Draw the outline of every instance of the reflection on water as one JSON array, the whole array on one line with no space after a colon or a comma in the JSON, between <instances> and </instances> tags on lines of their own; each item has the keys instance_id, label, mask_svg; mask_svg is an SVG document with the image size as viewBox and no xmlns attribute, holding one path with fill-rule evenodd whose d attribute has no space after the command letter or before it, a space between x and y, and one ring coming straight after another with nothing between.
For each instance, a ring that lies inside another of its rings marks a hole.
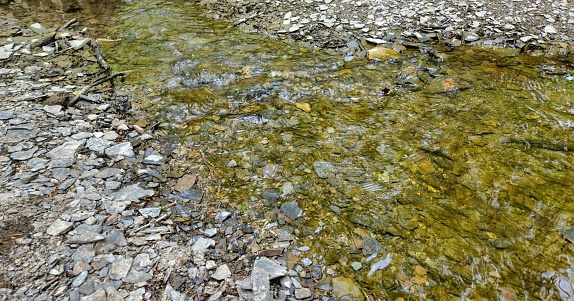
<instances>
[{"instance_id":1,"label":"reflection on water","mask_svg":"<svg viewBox=\"0 0 574 301\"><path fill-rule=\"evenodd\" d=\"M80 22L81 26L87 26L89 31L97 36L106 29L114 13L114 9L123 2L116 0L51 0L47 1L43 0L0 0L0 16L16 19L20 21L22 26L27 26L34 23L40 23L45 27L53 26L58 27L63 25L70 20L75 18Z\"/></svg>"},{"instance_id":2,"label":"reflection on water","mask_svg":"<svg viewBox=\"0 0 574 301\"><path fill-rule=\"evenodd\" d=\"M572 60L523 56L506 50L464 49L447 54L429 49L407 52L395 61L369 62L359 59L346 62L341 57L302 47L280 43L266 37L232 31L227 25L202 18L199 8L188 3L151 1L136 2L120 12L112 33L123 41L104 45L118 68L131 70L130 82L146 87L137 101L157 118L166 134L177 134L190 149L185 168L200 175L208 173L200 167L208 160L210 172L199 185L212 192L211 199L256 207L269 206L267 218L284 223L276 205L262 199L261 194L271 188L281 191L281 202L297 200L307 215L290 223L312 249L300 256L313 257L326 273L351 277L368 293L390 298L449 300L492 299L570 299L573 294L572 262L574 247L562 234L574 225L574 153L574 89ZM374 262L383 262L384 268L368 271ZM356 272L350 265L360 261L364 267ZM193 156L198 148L205 156Z\"/></svg>"}]
</instances>

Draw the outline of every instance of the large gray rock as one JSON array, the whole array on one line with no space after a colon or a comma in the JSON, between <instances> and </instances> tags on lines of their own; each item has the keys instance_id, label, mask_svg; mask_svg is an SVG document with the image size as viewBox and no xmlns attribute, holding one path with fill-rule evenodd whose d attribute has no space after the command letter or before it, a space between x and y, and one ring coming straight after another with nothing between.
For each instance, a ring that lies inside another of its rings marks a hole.
<instances>
[{"instance_id":1,"label":"large gray rock","mask_svg":"<svg viewBox=\"0 0 574 301\"><path fill-rule=\"evenodd\" d=\"M124 142L126 143L117 144L112 146L105 149L105 154L112 159L115 159L120 156L122 157L129 158L135 157L135 153L134 153L132 144L129 142Z\"/></svg>"},{"instance_id":2,"label":"large gray rock","mask_svg":"<svg viewBox=\"0 0 574 301\"><path fill-rule=\"evenodd\" d=\"M282 266L275 262L265 257L261 257L261 258L256 259L254 263L254 268L258 268L262 269L267 273L269 280L272 280L281 277L285 276L287 274L287 270L286 267Z\"/></svg>"},{"instance_id":3,"label":"large gray rock","mask_svg":"<svg viewBox=\"0 0 574 301\"><path fill-rule=\"evenodd\" d=\"M96 152L100 154L103 154L106 148L107 148L113 143L110 141L105 139L93 137L89 139L88 139L86 143L85 147L92 151Z\"/></svg>"},{"instance_id":4,"label":"large gray rock","mask_svg":"<svg viewBox=\"0 0 574 301\"><path fill-rule=\"evenodd\" d=\"M58 235L65 233L70 230L73 226L73 222L64 221L59 219L54 222L47 228L46 233L53 236Z\"/></svg>"},{"instance_id":5,"label":"large gray rock","mask_svg":"<svg viewBox=\"0 0 574 301\"><path fill-rule=\"evenodd\" d=\"M291 201L293 202L288 202L281 205L280 207L280 211L286 216L292 220L296 220L298 218L303 215L303 211L298 205L297 201Z\"/></svg>"},{"instance_id":6,"label":"large gray rock","mask_svg":"<svg viewBox=\"0 0 574 301\"><path fill-rule=\"evenodd\" d=\"M215 241L211 239L200 237L192 246L192 250L198 251L205 250L209 249L210 247L215 246Z\"/></svg>"},{"instance_id":7,"label":"large gray rock","mask_svg":"<svg viewBox=\"0 0 574 301\"><path fill-rule=\"evenodd\" d=\"M142 188L137 184L133 184L128 186L127 186L112 194L116 200L125 201L137 201L141 198L146 197L150 197L154 195L154 190L147 190Z\"/></svg>"},{"instance_id":8,"label":"large gray rock","mask_svg":"<svg viewBox=\"0 0 574 301\"><path fill-rule=\"evenodd\" d=\"M113 280L120 280L128 275L129 272L131 268L133 262L133 258L119 257L112 263L112 267L109 273L109 277Z\"/></svg>"},{"instance_id":9,"label":"large gray rock","mask_svg":"<svg viewBox=\"0 0 574 301\"><path fill-rule=\"evenodd\" d=\"M49 163L51 167L55 168L62 167L69 167L75 162L78 149L85 143L85 140L72 140L61 145L53 149L45 155L53 160Z\"/></svg>"}]
</instances>

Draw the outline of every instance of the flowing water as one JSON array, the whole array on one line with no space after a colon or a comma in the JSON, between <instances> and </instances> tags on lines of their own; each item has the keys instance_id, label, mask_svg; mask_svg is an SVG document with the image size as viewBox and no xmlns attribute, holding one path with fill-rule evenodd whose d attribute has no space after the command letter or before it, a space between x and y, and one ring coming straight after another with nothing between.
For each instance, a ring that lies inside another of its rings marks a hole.
<instances>
[{"instance_id":1,"label":"flowing water","mask_svg":"<svg viewBox=\"0 0 574 301\"><path fill-rule=\"evenodd\" d=\"M198 162L208 162L210 178L201 183L212 201L226 202L250 212L269 212L259 218L296 227L300 244L311 248L299 256L312 258L328 275L351 277L367 294L391 299L476 300L511 300L514 293L519 300L574 300L574 233L574 113L574 59L521 55L514 51L470 48L449 52L427 49L407 51L394 61L347 60L340 55L286 43L262 35L236 32L230 24L205 17L200 7L181 1L132 1L117 11L107 32L116 42L101 42L116 71L130 71L126 82L135 87L133 103L147 112L166 136L175 138L190 155L182 167L201 174L207 171L194 169ZM278 204L295 200L306 214L293 222L278 213ZM271 188L283 195L276 205L260 196ZM369 274L373 263L389 258L389 266ZM356 271L352 263L361 262L363 267Z\"/></svg>"}]
</instances>

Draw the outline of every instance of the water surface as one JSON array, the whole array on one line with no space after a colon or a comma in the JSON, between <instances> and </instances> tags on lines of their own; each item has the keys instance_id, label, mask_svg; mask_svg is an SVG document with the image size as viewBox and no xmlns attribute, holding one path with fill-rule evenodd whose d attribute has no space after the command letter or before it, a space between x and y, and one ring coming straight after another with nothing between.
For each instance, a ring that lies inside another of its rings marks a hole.
<instances>
[{"instance_id":1,"label":"water surface","mask_svg":"<svg viewBox=\"0 0 574 301\"><path fill-rule=\"evenodd\" d=\"M187 154L180 164L182 170L198 174L210 200L261 212L260 221L286 223L298 230L299 244L310 246L312 250L297 255L313 259L329 277L348 276L358 283L368 295L390 298L441 300L493 300L505 294L515 294L519 300L565 300L574 298L572 258L574 247L562 234L574 225L574 88L572 59L521 55L511 50L465 49L447 53L431 49L407 50L395 61L367 61L359 57L348 61L342 55L281 42L267 36L236 32L230 24L205 18L200 7L187 2L147 0L130 3L120 10L108 33L122 41L102 43L117 71L130 71L127 82L135 87L133 105L146 110L165 135L175 135ZM261 193L276 188L282 195L279 203L296 200L306 215L292 222L278 213L277 205L263 199ZM371 265L390 255L390 266L368 275ZM350 263L361 262L364 267L355 272ZM366 261L373 251L378 254L370 261Z\"/></svg>"}]
</instances>

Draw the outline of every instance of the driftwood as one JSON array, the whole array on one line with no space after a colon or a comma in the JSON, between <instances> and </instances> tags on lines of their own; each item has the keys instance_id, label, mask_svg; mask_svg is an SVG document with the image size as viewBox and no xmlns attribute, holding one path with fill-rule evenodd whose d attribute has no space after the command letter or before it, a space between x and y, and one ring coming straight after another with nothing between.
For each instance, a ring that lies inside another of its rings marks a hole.
<instances>
[{"instance_id":1,"label":"driftwood","mask_svg":"<svg viewBox=\"0 0 574 301\"><path fill-rule=\"evenodd\" d=\"M74 106L80 99L85 92L94 87L104 83L108 81L111 81L113 85L113 79L120 76L124 76L126 74L122 72L118 72L120 73L113 74L109 76L99 79L92 83L83 87L77 95L68 102L67 106Z\"/></svg>"},{"instance_id":2,"label":"driftwood","mask_svg":"<svg viewBox=\"0 0 574 301\"><path fill-rule=\"evenodd\" d=\"M92 39L90 41L90 45L91 45L95 56L100 67L105 73L107 75L109 75L110 71L111 70L109 65L106 61L100 50L100 47L96 40Z\"/></svg>"},{"instance_id":3,"label":"driftwood","mask_svg":"<svg viewBox=\"0 0 574 301\"><path fill-rule=\"evenodd\" d=\"M57 30L58 31L63 31L67 29L68 27L77 22L77 19L75 18L71 20L66 23Z\"/></svg>"},{"instance_id":4,"label":"driftwood","mask_svg":"<svg viewBox=\"0 0 574 301\"><path fill-rule=\"evenodd\" d=\"M55 37L56 33L54 32L52 33L50 33L43 36L39 39L31 44L30 47L32 49L43 46L47 45L55 41Z\"/></svg>"}]
</instances>

